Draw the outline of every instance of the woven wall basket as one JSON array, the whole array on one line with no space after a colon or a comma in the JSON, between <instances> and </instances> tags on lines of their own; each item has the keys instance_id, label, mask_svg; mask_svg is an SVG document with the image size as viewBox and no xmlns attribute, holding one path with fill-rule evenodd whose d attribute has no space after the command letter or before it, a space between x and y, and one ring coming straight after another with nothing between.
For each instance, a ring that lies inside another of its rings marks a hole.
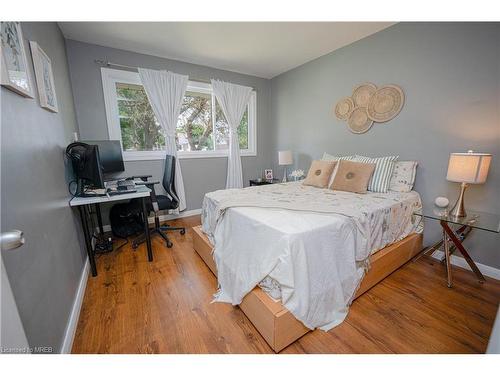
<instances>
[{"instance_id":1,"label":"woven wall basket","mask_svg":"<svg viewBox=\"0 0 500 375\"><path fill-rule=\"evenodd\" d=\"M367 82L359 85L355 87L351 97L342 98L336 105L334 111L337 118L346 121L350 131L356 134L361 134L367 132L372 126L374 122L382 123L390 120L397 116L404 105L405 97L403 90L398 85L386 85L378 89L375 84Z\"/></svg>"},{"instance_id":2,"label":"woven wall basket","mask_svg":"<svg viewBox=\"0 0 500 375\"><path fill-rule=\"evenodd\" d=\"M376 122L386 122L397 116L401 110L403 106L405 98L403 91L399 86L393 85L385 85L374 93L369 102L367 108L367 113L370 119Z\"/></svg>"},{"instance_id":3,"label":"woven wall basket","mask_svg":"<svg viewBox=\"0 0 500 375\"><path fill-rule=\"evenodd\" d=\"M349 116L354 108L354 104L353 100L349 97L346 97L342 99L336 104L334 111L337 118L341 120L346 120L350 117Z\"/></svg>"},{"instance_id":4,"label":"woven wall basket","mask_svg":"<svg viewBox=\"0 0 500 375\"><path fill-rule=\"evenodd\" d=\"M367 107L371 98L377 90L377 86L372 83L364 83L354 88L352 95L352 99L356 107Z\"/></svg>"},{"instance_id":5,"label":"woven wall basket","mask_svg":"<svg viewBox=\"0 0 500 375\"><path fill-rule=\"evenodd\" d=\"M356 107L351 113L347 122L349 128L351 132L358 134L364 133L368 131L371 127L373 125L373 121L368 117L367 113L366 108L362 107Z\"/></svg>"}]
</instances>

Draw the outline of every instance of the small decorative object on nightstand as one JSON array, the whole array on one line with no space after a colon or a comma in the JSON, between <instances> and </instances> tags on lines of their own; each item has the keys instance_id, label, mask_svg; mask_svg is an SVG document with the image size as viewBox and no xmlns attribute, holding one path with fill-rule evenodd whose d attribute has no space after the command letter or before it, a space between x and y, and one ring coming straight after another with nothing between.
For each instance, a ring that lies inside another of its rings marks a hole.
<instances>
[{"instance_id":1,"label":"small decorative object on nightstand","mask_svg":"<svg viewBox=\"0 0 500 375\"><path fill-rule=\"evenodd\" d=\"M284 167L284 173L282 182L287 182L287 166L293 164L293 156L291 150L286 150L288 151L279 151L279 165L283 165Z\"/></svg>"},{"instance_id":2,"label":"small decorative object on nightstand","mask_svg":"<svg viewBox=\"0 0 500 375\"><path fill-rule=\"evenodd\" d=\"M468 212L467 216L459 217L447 214L446 212L442 213L433 208L424 208L423 213L418 213L417 215L430 219L439 221L443 231L443 238L439 241L425 250L422 255L431 255L443 245L445 255L441 262L445 262L447 270L447 283L448 287L452 288L451 261L451 256L456 249L458 249L467 263L476 275L481 284L486 280L464 247L463 242L467 237L473 228L496 233L500 233L500 216L494 214L478 212ZM458 224L458 229L452 229L449 225Z\"/></svg>"},{"instance_id":3,"label":"small decorative object on nightstand","mask_svg":"<svg viewBox=\"0 0 500 375\"><path fill-rule=\"evenodd\" d=\"M298 170L291 171L293 172L289 175L294 178L295 181L300 180L305 174L304 170L300 169L296 169Z\"/></svg>"},{"instance_id":4,"label":"small decorative object on nightstand","mask_svg":"<svg viewBox=\"0 0 500 375\"><path fill-rule=\"evenodd\" d=\"M448 211L449 201L446 197L437 197L434 202L435 204L435 208L434 213L439 216L444 216L448 215Z\"/></svg>"},{"instance_id":5,"label":"small decorative object on nightstand","mask_svg":"<svg viewBox=\"0 0 500 375\"><path fill-rule=\"evenodd\" d=\"M445 197L437 197L435 200L435 205L439 207L440 208L444 208L448 207L449 203L449 200Z\"/></svg>"},{"instance_id":6,"label":"small decorative object on nightstand","mask_svg":"<svg viewBox=\"0 0 500 375\"><path fill-rule=\"evenodd\" d=\"M447 176L447 181L457 182L461 183L461 191L458 199L450 213L451 216L460 217L465 217L467 216L464 205L464 197L465 191L469 184L483 184L486 180L492 157L492 154L480 153L476 153L470 150L466 153L454 153L450 154Z\"/></svg>"},{"instance_id":7,"label":"small decorative object on nightstand","mask_svg":"<svg viewBox=\"0 0 500 375\"><path fill-rule=\"evenodd\" d=\"M257 179L253 179L249 180L249 186L255 186L266 185L276 183L280 181L277 179L273 179L267 180L269 179L255 178Z\"/></svg>"}]
</instances>

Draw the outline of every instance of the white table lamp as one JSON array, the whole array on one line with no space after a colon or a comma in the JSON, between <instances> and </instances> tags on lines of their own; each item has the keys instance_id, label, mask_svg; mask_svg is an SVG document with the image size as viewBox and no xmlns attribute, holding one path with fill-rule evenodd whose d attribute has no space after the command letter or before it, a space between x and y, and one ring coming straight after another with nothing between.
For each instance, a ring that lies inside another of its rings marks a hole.
<instances>
[{"instance_id":1,"label":"white table lamp","mask_svg":"<svg viewBox=\"0 0 500 375\"><path fill-rule=\"evenodd\" d=\"M293 163L293 156L291 151L289 150L285 150L287 151L279 151L279 165L281 165L285 166L284 168L284 174L282 182L287 182L287 168L286 166L294 164Z\"/></svg>"},{"instance_id":2,"label":"white table lamp","mask_svg":"<svg viewBox=\"0 0 500 375\"><path fill-rule=\"evenodd\" d=\"M450 156L446 180L461 183L461 189L459 197L452 210L450 213L451 216L460 217L467 217L464 205L464 198L465 190L468 186L468 184L482 184L486 181L492 157L492 154L482 153L476 153L470 150L466 153L451 153Z\"/></svg>"}]
</instances>

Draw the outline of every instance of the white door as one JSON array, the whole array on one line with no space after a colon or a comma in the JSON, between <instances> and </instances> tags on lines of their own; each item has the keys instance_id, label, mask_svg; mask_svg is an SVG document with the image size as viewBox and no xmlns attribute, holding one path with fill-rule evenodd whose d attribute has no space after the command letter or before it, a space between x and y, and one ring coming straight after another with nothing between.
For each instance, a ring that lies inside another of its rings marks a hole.
<instances>
[{"instance_id":1,"label":"white door","mask_svg":"<svg viewBox=\"0 0 500 375\"><path fill-rule=\"evenodd\" d=\"M0 288L1 295L0 302L0 353L29 353L29 348L27 339L19 314L10 285L8 277L3 262L3 257L0 256L1 271ZM2 232L0 236L1 251L23 251L19 249L24 243L23 235L21 231Z\"/></svg>"}]
</instances>

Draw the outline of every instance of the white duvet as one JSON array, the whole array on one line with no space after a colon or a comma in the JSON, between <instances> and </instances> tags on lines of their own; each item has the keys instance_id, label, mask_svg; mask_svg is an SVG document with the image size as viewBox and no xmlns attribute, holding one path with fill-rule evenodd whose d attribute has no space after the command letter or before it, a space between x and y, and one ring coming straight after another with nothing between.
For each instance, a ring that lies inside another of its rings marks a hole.
<instances>
[{"instance_id":1,"label":"white duvet","mask_svg":"<svg viewBox=\"0 0 500 375\"><path fill-rule=\"evenodd\" d=\"M404 193L371 193L364 195L306 187L299 183L287 183L233 190L223 190L207 194L204 199L202 218L203 229L214 245L214 257L218 273L219 290L214 301L238 304L259 283L279 285L281 302L293 315L311 329L318 328L328 330L342 322L347 314L349 305L367 269L369 257L373 252L403 238L418 229L412 213L420 207L420 197L416 192Z\"/></svg>"}]
</instances>

